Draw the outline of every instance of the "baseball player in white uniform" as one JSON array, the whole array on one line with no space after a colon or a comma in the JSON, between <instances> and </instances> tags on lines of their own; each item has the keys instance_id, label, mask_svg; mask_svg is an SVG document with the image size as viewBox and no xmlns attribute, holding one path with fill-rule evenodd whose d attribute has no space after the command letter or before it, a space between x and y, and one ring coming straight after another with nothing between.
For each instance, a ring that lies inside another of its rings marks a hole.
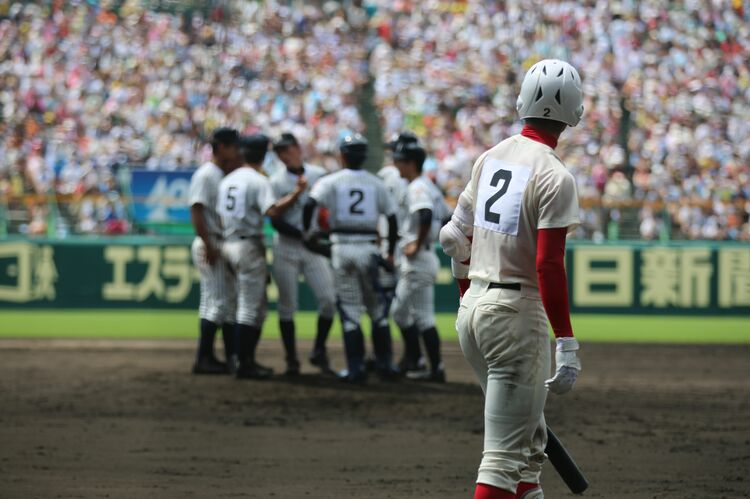
<instances>
[{"instance_id":1,"label":"baseball player in white uniform","mask_svg":"<svg viewBox=\"0 0 750 499\"><path fill-rule=\"evenodd\" d=\"M434 297L434 286L440 264L433 248L443 222L449 214L443 195L431 180L421 174L427 152L417 142L403 142L398 144L393 155L395 163L401 175L408 183L405 202L407 215L400 227L399 258L399 277L393 309L393 318L403 332L404 338L421 337L430 363L430 369L408 371L407 377L417 380L445 382L445 375L441 357L439 336L435 324ZM419 359L410 358L410 363L417 364Z\"/></svg>"},{"instance_id":2,"label":"baseball player in white uniform","mask_svg":"<svg viewBox=\"0 0 750 499\"><path fill-rule=\"evenodd\" d=\"M470 182L461 195L451 221L441 230L440 239L446 253L453 258L454 275L470 279L470 286L462 299L456 325L462 350L475 371L485 394L485 425L484 452L479 469L475 499L543 498L539 484L547 435L543 411L548 390L560 394L571 389L581 368L576 352L579 347L573 333L569 318L567 284L564 263L566 233L580 222L575 180L554 152L559 136L565 128L578 124L583 111L580 76L572 66L560 60L544 60L531 67L525 76L517 103L518 112L525 125L522 132L503 141L479 157L473 168ZM549 340L547 326L548 318L556 337L556 374L549 380Z\"/></svg>"},{"instance_id":3,"label":"baseball player in white uniform","mask_svg":"<svg viewBox=\"0 0 750 499\"><path fill-rule=\"evenodd\" d=\"M191 178L190 189L191 220L196 233L192 246L192 258L200 273L200 336L196 358L193 368L194 374L223 374L228 372L227 364L217 360L214 353L214 343L217 329L221 324L226 358L229 359L233 353L234 326L234 314L230 303L232 292L227 266L220 254L222 231L220 219L216 211L216 202L219 185L225 174L231 172L237 163L239 135L236 130L228 128L219 128L213 134L211 143L213 151L213 160L206 163L197 169Z\"/></svg>"},{"instance_id":4,"label":"baseball player in white uniform","mask_svg":"<svg viewBox=\"0 0 750 499\"><path fill-rule=\"evenodd\" d=\"M235 279L237 291L236 314L237 331L235 355L231 363L237 379L266 379L274 373L270 368L260 365L255 358L255 351L260 338L262 325L266 315L267 300L266 296L267 270L263 237L263 217L277 215L278 210L286 209L307 186L304 179L300 180L297 191L275 202L270 181L260 172L270 141L265 135L257 134L242 138L241 148L245 163L224 178L219 185L217 212L221 215L224 231L224 243L222 247L222 255L229 264Z\"/></svg>"},{"instance_id":5,"label":"baseball player in white uniform","mask_svg":"<svg viewBox=\"0 0 750 499\"><path fill-rule=\"evenodd\" d=\"M331 373L326 347L326 343L333 321L336 303L333 275L329 259L306 248L302 240L302 212L309 195L309 189L302 192L288 209L270 220L277 231L274 244L273 275L279 290L278 312L281 335L286 354L287 375L298 375L300 367L296 350L294 314L298 306L298 281L301 273L316 296L318 303L318 316L316 336L313 349L309 358L311 363L326 373ZM312 186L328 172L321 167L303 163L301 148L295 136L285 132L273 145L274 150L286 168L277 170L271 177L271 183L275 197L280 198L296 191L301 178L306 179L308 185Z\"/></svg>"},{"instance_id":6,"label":"baseball player in white uniform","mask_svg":"<svg viewBox=\"0 0 750 499\"><path fill-rule=\"evenodd\" d=\"M378 244L378 220L381 215L387 216L389 228L387 264L392 266L398 236L397 222L393 203L381 180L376 176L361 169L367 157L367 141L358 133L343 138L339 145L344 169L320 179L311 192L303 213L303 225L306 232L310 229L316 206L325 207L328 211L332 246L331 250L339 312L342 323L348 369L341 374L344 380L357 383L364 382L366 377L364 362L365 347L363 334L360 325L360 317L366 309L372 321L372 338L377 371L383 379L396 379L399 370L392 364L392 347L386 300L378 288L378 259L382 260Z\"/></svg>"},{"instance_id":7,"label":"baseball player in white uniform","mask_svg":"<svg viewBox=\"0 0 750 499\"><path fill-rule=\"evenodd\" d=\"M407 196L408 182L403 178L398 168L394 165L387 165L380 169L378 175L383 181L396 206L398 226L402 231L406 223L408 215ZM422 357L418 332L414 328L400 329L404 346L403 355L398 366L402 373L419 370L424 367L424 361ZM418 143L417 136L407 131L399 134L386 144L387 148L393 152L403 143ZM381 219L380 235L384 236L387 230L387 224L385 220ZM395 261L398 266L401 255L397 252Z\"/></svg>"}]
</instances>

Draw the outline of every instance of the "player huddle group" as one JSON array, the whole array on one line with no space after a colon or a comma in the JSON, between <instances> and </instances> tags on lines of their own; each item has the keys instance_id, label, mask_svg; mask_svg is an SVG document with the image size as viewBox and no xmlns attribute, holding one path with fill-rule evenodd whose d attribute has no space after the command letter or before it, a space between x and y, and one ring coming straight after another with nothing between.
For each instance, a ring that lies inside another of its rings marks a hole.
<instances>
[{"instance_id":1,"label":"player huddle group","mask_svg":"<svg viewBox=\"0 0 750 499\"><path fill-rule=\"evenodd\" d=\"M362 383L372 369L383 379L396 380L405 375L412 379L441 382L445 379L434 315L434 285L439 266L434 243L451 214L435 184L421 174L426 153L414 135L405 132L389 143L395 165L386 167L376 176L362 169L369 151L367 141L359 134L345 135L339 143L342 169L329 175L323 168L305 163L296 137L286 132L273 142L262 133L241 137L235 129L221 127L212 134L213 160L200 167L192 177L190 191L191 217L196 233L191 252L201 275L200 338L193 372L197 374L232 374L241 379L267 379L274 373L255 359L267 308L268 271L263 222L267 216L276 231L273 244L272 275L279 291L278 306L279 327L285 355L287 377L300 374L294 315L297 310L299 276L303 276L318 301L317 331L309 361L325 374L337 375L347 382ZM325 345L337 311L341 320L347 367L339 372L332 370ZM392 315L404 337L404 354L397 366L394 362L389 319ZM261 168L270 148L285 166L267 178ZM368 359L360 319L365 312L371 320L372 356ZM218 361L213 351L217 329L221 328L227 362ZM428 360L423 360L420 338Z\"/></svg>"}]
</instances>

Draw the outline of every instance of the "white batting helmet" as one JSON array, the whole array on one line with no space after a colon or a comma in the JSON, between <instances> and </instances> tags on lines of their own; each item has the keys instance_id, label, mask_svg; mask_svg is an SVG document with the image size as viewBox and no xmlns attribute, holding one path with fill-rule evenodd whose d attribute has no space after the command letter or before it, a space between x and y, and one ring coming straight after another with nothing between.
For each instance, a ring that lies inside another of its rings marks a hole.
<instances>
[{"instance_id":1,"label":"white batting helmet","mask_svg":"<svg viewBox=\"0 0 750 499\"><path fill-rule=\"evenodd\" d=\"M534 64L525 75L516 105L517 110L521 119L530 118L543 118L562 122L573 127L577 125L583 113L581 81L579 74L573 66L566 62L554 59L547 59Z\"/></svg>"}]
</instances>

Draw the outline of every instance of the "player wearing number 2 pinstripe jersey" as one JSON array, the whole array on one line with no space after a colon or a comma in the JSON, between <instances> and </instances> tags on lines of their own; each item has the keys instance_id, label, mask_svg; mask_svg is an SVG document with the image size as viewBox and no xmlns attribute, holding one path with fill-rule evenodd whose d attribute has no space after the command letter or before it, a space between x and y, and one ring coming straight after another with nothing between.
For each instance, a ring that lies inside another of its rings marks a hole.
<instances>
[{"instance_id":1,"label":"player wearing number 2 pinstripe jersey","mask_svg":"<svg viewBox=\"0 0 750 499\"><path fill-rule=\"evenodd\" d=\"M451 221L441 230L440 239L446 253L454 259L454 270L465 270L467 257L470 287L462 299L456 324L462 350L475 371L485 394L485 432L483 456L479 469L474 499L540 499L544 496L539 485L546 441L546 427L543 411L548 390L561 395L571 389L581 368L569 316L567 286L564 262L566 233L580 222L575 180L554 152L559 137L566 127L577 125L583 112L580 76L572 66L560 60L545 60L533 65L524 77L517 103L519 115L525 123L522 133L506 139L479 157L473 168L470 181L461 195ZM556 337L556 374L549 380L550 348L547 326L548 318Z\"/></svg>"},{"instance_id":2,"label":"player wearing number 2 pinstripe jersey","mask_svg":"<svg viewBox=\"0 0 750 499\"><path fill-rule=\"evenodd\" d=\"M288 209L271 220L277 231L274 243L273 275L279 291L278 308L280 331L286 354L287 375L299 374L299 364L296 351L294 314L297 310L299 276L303 275L306 282L317 298L319 313L315 343L309 361L326 373L331 373L326 348L326 342L333 320L336 302L332 269L328 259L307 249L302 242L302 210L310 194L307 188ZM274 144L273 149L286 167L273 174L270 181L275 195L278 199L297 189L300 178L306 179L308 186L312 186L328 172L321 167L303 163L301 148L296 138L290 133L284 133Z\"/></svg>"},{"instance_id":3,"label":"player wearing number 2 pinstripe jersey","mask_svg":"<svg viewBox=\"0 0 750 499\"><path fill-rule=\"evenodd\" d=\"M389 230L388 260L392 266L397 238L397 223L393 203L379 177L361 169L367 156L367 142L360 134L345 136L339 146L344 169L323 178L313 188L303 214L305 232L310 228L316 206L328 208L332 247L331 252L335 278L335 286L344 335L344 339L348 368L344 374L344 379L351 382L361 382L365 380L364 359L365 348L360 322L361 315L366 309L372 321L373 329L372 337L378 373L384 378L393 379L398 371L392 363L392 345L385 297L377 290L378 264L380 253L378 245L378 220L382 214L388 218Z\"/></svg>"},{"instance_id":4,"label":"player wearing number 2 pinstripe jersey","mask_svg":"<svg viewBox=\"0 0 750 499\"><path fill-rule=\"evenodd\" d=\"M200 337L196 359L193 369L194 374L222 374L228 372L226 364L218 361L214 354L214 342L217 329L221 324L226 358L230 358L233 352L234 327L234 313L232 305L232 291L226 263L220 254L222 231L220 219L216 211L216 202L219 184L226 173L230 172L238 162L238 152L239 134L235 129L219 128L213 134L211 143L213 151L213 160L199 167L191 178L190 191L191 218L196 234L191 247L193 260L200 273Z\"/></svg>"}]
</instances>

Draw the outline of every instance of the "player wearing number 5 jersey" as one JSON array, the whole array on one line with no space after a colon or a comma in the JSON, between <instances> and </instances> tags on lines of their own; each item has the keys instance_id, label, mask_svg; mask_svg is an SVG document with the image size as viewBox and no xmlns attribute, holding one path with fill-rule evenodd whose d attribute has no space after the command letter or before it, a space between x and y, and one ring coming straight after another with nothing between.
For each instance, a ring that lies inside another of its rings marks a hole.
<instances>
[{"instance_id":1,"label":"player wearing number 5 jersey","mask_svg":"<svg viewBox=\"0 0 750 499\"><path fill-rule=\"evenodd\" d=\"M365 380L364 360L365 348L363 335L360 325L360 317L366 309L372 321L372 337L377 369L382 378L393 379L398 373L392 362L392 347L385 294L378 287L378 262L380 255L378 244L378 222L381 214L388 218L388 260L392 266L397 237L397 224L394 205L382 181L378 177L361 169L367 155L367 142L360 134L345 136L339 146L344 169L323 178L313 187L304 211L303 219L305 231L309 231L316 206L325 207L328 211L332 246L331 253L340 318L342 322L348 369L343 374L345 381L360 382Z\"/></svg>"},{"instance_id":2,"label":"player wearing number 5 jersey","mask_svg":"<svg viewBox=\"0 0 750 499\"><path fill-rule=\"evenodd\" d=\"M272 370L259 364L255 359L255 351L260 338L262 325L266 314L266 296L267 268L263 235L264 216L273 216L293 203L306 187L304 182L291 193L275 202L270 182L260 171L270 142L266 136L258 134L242 138L241 149L245 163L223 179L219 186L217 210L221 216L224 228L224 243L222 247L222 255L229 264L236 283L237 294L236 311L237 332L235 344L236 354L231 363L237 378L263 379L272 376Z\"/></svg>"},{"instance_id":3,"label":"player wearing number 5 jersey","mask_svg":"<svg viewBox=\"0 0 750 499\"><path fill-rule=\"evenodd\" d=\"M469 183L461 195L452 219L441 231L440 239L446 253L451 256L456 277L468 277L471 285L462 299L456 324L462 349L477 375L485 395L485 433L483 458L479 468L475 499L515 498L538 499L544 497L539 485L546 441L546 427L543 413L547 392L564 393L572 388L580 368L576 352L578 348L569 319L567 285L564 263L566 233L579 223L578 203L574 178L553 151L564 128L578 124L583 111L580 76L572 66L559 60L544 60L532 66L525 76L516 107L525 124L521 134L508 138L482 155L475 163ZM549 318L557 340L556 375L548 381L550 352L547 324Z\"/></svg>"}]
</instances>

